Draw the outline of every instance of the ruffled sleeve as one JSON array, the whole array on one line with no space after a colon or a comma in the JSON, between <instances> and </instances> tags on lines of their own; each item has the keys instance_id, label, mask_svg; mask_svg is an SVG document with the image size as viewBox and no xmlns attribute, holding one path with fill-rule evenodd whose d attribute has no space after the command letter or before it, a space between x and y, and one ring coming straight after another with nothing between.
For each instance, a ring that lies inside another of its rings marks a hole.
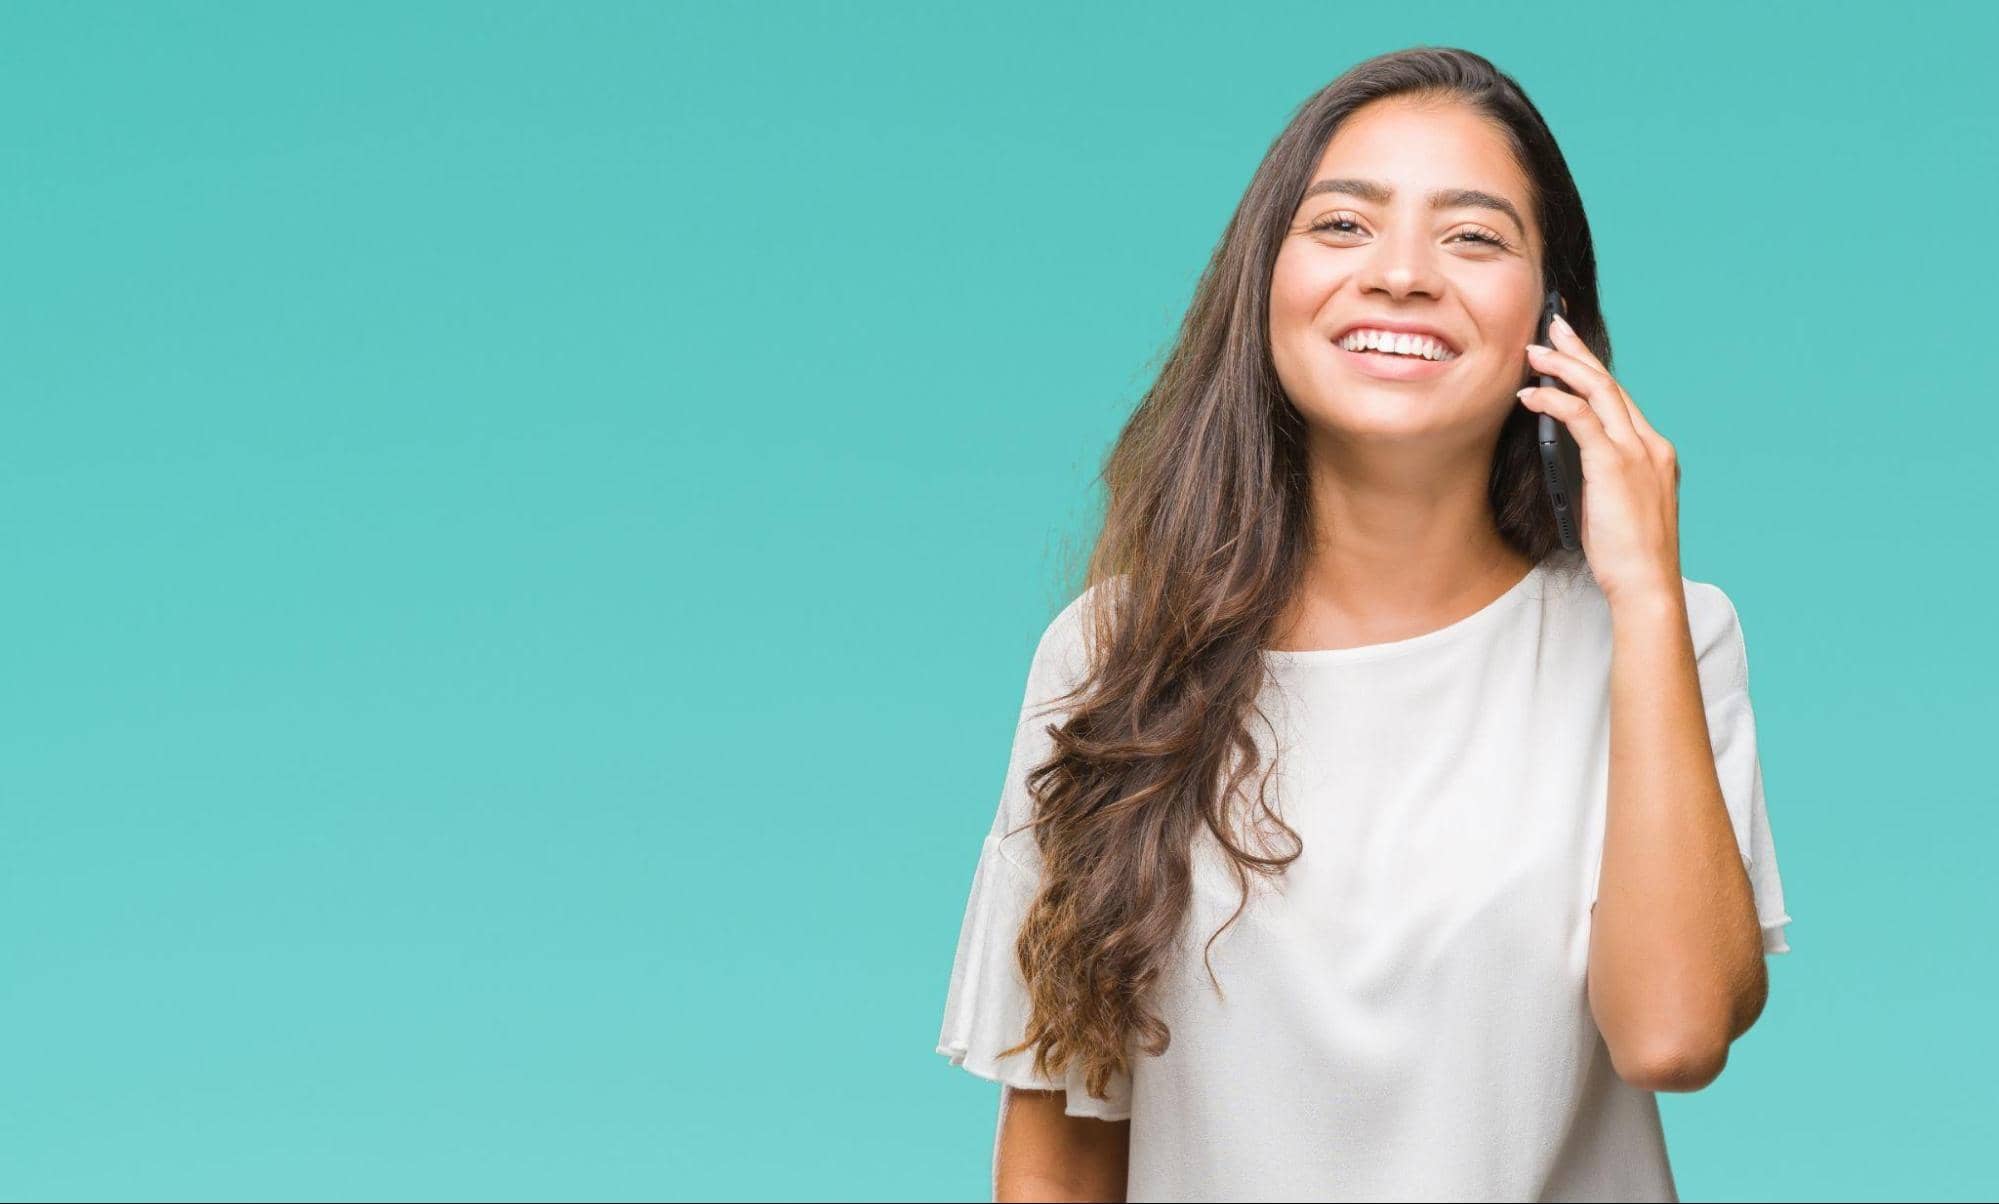
<instances>
[{"instance_id":1,"label":"ruffled sleeve","mask_svg":"<svg viewBox=\"0 0 1999 1204\"><path fill-rule=\"evenodd\" d=\"M1059 1080L1035 1073L1029 1048L1002 1057L1000 1052L1024 1040L1030 1008L1028 991L1019 971L1015 948L1021 923L1038 890L1040 861L1031 830L1022 828L1032 817L1032 802L1026 791L1026 775L1054 751L1045 727L1061 723L1063 713L1052 701L1081 681L1085 662L1082 608L1094 590L1068 605L1044 632L1034 654L999 805L976 862L951 973L937 1052L977 1076L1019 1088L1064 1091L1066 1115L1120 1121L1130 1117L1132 1083L1128 1073L1113 1074L1102 1099L1089 1095L1080 1064L1073 1059Z\"/></svg>"},{"instance_id":2,"label":"ruffled sleeve","mask_svg":"<svg viewBox=\"0 0 1999 1204\"><path fill-rule=\"evenodd\" d=\"M1738 612L1725 591L1709 583L1686 581L1685 588L1706 719L1718 776L1738 849L1752 887L1765 955L1790 953L1785 926L1790 924L1765 800L1754 712L1749 687L1746 647Z\"/></svg>"}]
</instances>

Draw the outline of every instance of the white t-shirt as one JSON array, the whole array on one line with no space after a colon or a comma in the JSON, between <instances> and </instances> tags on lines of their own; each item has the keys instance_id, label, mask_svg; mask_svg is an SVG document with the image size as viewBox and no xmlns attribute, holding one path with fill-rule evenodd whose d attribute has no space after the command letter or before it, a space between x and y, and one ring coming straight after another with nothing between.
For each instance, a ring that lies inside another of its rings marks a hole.
<instances>
[{"instance_id":1,"label":"white t-shirt","mask_svg":"<svg viewBox=\"0 0 1999 1204\"><path fill-rule=\"evenodd\" d=\"M1039 859L1030 820L1024 776L1053 749L1043 729L1063 714L1045 703L1082 678L1087 605L1101 585L1071 603L1047 628L1035 653L998 812L978 859L951 975L937 1051L976 1075L1015 1086L1065 1090L1068 1115L1130 1120L1129 1200L1676 1200L1655 1096L1618 1078L1587 1002L1587 954L1607 808L1611 634L1609 606L1581 554L1556 551L1502 596L1468 617L1417 637L1356 648L1263 652L1271 672L1261 703L1283 745L1266 797L1300 836L1304 853L1277 879L1252 875L1249 908L1210 948L1220 999L1202 967L1202 943L1234 912L1240 893L1207 832L1195 846L1191 918L1153 1000L1172 1035L1161 1057L1137 1051L1104 1100L1088 1096L1075 1063L1061 1082L1034 1075L1029 1052L995 1057L1024 1036L1028 1001L1013 954L1019 923L1037 888ZM1766 953L1787 953L1785 906L1763 796L1742 633L1733 604L1719 587L1683 579L1707 722L1726 805L1754 893ZM1272 736L1252 714L1250 725L1267 766Z\"/></svg>"}]
</instances>

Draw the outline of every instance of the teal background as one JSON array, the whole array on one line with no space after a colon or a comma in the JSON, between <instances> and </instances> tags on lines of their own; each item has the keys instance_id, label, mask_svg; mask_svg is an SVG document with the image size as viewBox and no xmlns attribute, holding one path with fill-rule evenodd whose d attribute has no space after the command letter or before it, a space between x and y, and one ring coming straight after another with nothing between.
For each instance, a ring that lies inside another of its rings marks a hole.
<instances>
[{"instance_id":1,"label":"teal background","mask_svg":"<svg viewBox=\"0 0 1999 1204\"><path fill-rule=\"evenodd\" d=\"M986 1199L998 1091L932 1052L961 909L1000 784L1029 655L1092 528L1096 464L1145 386L1251 171L1296 104L1360 58L1424 41L1478 49L1523 81L1561 137L1593 218L1620 378L1682 453L1684 570L1730 591L1746 625L1773 826L1794 921L1764 1015L1707 1091L1661 1099L1684 1198L1981 1199L1996 1187L1982 1144L1998 1121L1991 945L1994 396L1987 363L1995 263L1991 5L1788 6L1196 5L11 4L0 10L5 616L0 782L0 1189L9 1199Z\"/></svg>"}]
</instances>

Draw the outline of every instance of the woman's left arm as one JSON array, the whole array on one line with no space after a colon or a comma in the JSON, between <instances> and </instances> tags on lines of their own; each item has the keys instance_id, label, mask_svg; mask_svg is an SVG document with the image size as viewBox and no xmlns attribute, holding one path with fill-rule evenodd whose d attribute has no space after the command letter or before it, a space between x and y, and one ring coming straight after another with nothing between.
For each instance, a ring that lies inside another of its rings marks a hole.
<instances>
[{"instance_id":1,"label":"woman's left arm","mask_svg":"<svg viewBox=\"0 0 1999 1204\"><path fill-rule=\"evenodd\" d=\"M1558 417L1576 439L1585 477L1581 536L1590 568L1610 603L1612 626L1608 810L1588 961L1588 1001L1621 1079L1649 1090L1698 1091L1721 1073L1730 1043L1753 1024L1767 997L1767 975L1753 892L1735 840L1710 743L1678 555L1676 453L1578 336L1559 320L1550 334L1554 349L1530 348L1530 364L1577 391L1531 387L1519 393L1524 406Z\"/></svg>"},{"instance_id":2,"label":"woman's left arm","mask_svg":"<svg viewBox=\"0 0 1999 1204\"><path fill-rule=\"evenodd\" d=\"M1726 811L1708 733L1684 597L1676 583L1672 596L1629 598L1613 614L1608 805L1597 902L1593 910L1588 975L1588 999L1620 1077L1648 1090L1690 1091L1704 1087L1721 1072L1730 1043L1756 1020L1767 995L1767 972L1751 888Z\"/></svg>"}]
</instances>

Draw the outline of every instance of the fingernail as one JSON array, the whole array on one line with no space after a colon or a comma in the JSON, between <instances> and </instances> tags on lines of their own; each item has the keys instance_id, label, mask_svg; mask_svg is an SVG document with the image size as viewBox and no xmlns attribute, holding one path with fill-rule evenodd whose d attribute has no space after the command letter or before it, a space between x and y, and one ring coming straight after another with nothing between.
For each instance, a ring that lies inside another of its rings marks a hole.
<instances>
[{"instance_id":1,"label":"fingernail","mask_svg":"<svg viewBox=\"0 0 1999 1204\"><path fill-rule=\"evenodd\" d=\"M1551 351L1551 348L1537 344L1527 344L1529 352L1546 352Z\"/></svg>"},{"instance_id":2,"label":"fingernail","mask_svg":"<svg viewBox=\"0 0 1999 1204\"><path fill-rule=\"evenodd\" d=\"M1516 391L1516 397L1520 398L1524 400L1525 396L1532 390L1533 386L1530 386L1521 388Z\"/></svg>"},{"instance_id":3,"label":"fingernail","mask_svg":"<svg viewBox=\"0 0 1999 1204\"><path fill-rule=\"evenodd\" d=\"M1561 314L1557 313L1551 316L1553 324L1558 324L1562 330L1573 333L1572 327L1566 321Z\"/></svg>"}]
</instances>

